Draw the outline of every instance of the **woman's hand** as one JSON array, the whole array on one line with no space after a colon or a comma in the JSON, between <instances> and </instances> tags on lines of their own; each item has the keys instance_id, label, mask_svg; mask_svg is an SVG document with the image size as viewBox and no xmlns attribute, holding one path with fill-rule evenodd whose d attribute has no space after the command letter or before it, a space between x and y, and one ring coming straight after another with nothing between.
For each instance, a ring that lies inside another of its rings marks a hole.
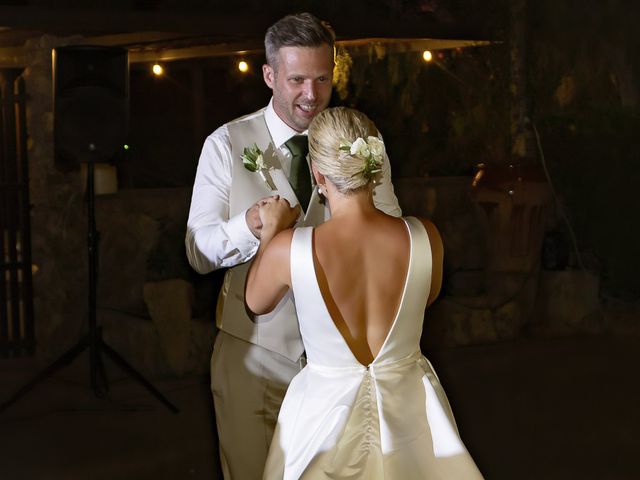
<instances>
[{"instance_id":1,"label":"woman's hand","mask_svg":"<svg viewBox=\"0 0 640 480\"><path fill-rule=\"evenodd\" d=\"M299 204L292 208L287 200L278 196L274 196L258 202L259 206L259 215L262 223L261 236L263 240L272 238L281 231L291 227L295 224L300 214L301 210Z\"/></svg>"}]
</instances>

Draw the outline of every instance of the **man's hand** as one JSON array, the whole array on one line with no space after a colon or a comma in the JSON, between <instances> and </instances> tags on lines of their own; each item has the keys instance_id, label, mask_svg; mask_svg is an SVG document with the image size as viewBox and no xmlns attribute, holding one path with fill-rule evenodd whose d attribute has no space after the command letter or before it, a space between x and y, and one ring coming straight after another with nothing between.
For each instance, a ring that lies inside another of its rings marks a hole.
<instances>
[{"instance_id":1,"label":"man's hand","mask_svg":"<svg viewBox=\"0 0 640 480\"><path fill-rule=\"evenodd\" d=\"M291 227L296 223L301 211L300 205L296 205L293 209L286 199L276 196L268 199L264 199L258 202L259 206L259 217L262 224L261 235L263 239L267 236L272 237L281 231Z\"/></svg>"},{"instance_id":2,"label":"man's hand","mask_svg":"<svg viewBox=\"0 0 640 480\"><path fill-rule=\"evenodd\" d=\"M262 238L261 237L262 222L260 218L259 211L260 205L264 203L274 199L279 196L270 196L272 197L267 197L260 200L253 205L246 211L245 218L248 227L252 234L258 239Z\"/></svg>"}]
</instances>

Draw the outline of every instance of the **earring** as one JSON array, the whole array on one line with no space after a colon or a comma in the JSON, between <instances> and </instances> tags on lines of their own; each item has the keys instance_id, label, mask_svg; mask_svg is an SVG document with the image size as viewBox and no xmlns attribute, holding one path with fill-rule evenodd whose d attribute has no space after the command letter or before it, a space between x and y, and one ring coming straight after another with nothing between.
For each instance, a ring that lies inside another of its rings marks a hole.
<instances>
[{"instance_id":1,"label":"earring","mask_svg":"<svg viewBox=\"0 0 640 480\"><path fill-rule=\"evenodd\" d=\"M319 184L318 187L318 193L321 195L325 196L325 194L324 194L322 189L322 185Z\"/></svg>"}]
</instances>

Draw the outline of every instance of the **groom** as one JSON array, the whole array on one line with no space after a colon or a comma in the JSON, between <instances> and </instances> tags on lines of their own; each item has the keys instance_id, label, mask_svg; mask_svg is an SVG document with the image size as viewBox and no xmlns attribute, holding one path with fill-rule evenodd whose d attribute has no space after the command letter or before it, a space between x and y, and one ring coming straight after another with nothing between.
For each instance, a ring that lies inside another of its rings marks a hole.
<instances>
[{"instance_id":1,"label":"groom","mask_svg":"<svg viewBox=\"0 0 640 480\"><path fill-rule=\"evenodd\" d=\"M306 131L313 117L327 107L331 96L334 61L334 33L330 26L308 13L285 16L266 31L265 42L267 64L263 65L264 81L274 94L265 108L221 126L206 139L199 161L194 184L185 242L190 265L201 274L229 266L218 301L216 316L218 331L211 361L211 381L220 445L221 462L225 480L260 480L280 406L289 382L303 365L303 346L300 338L292 295L288 294L271 314L250 319L244 305L244 285L250 259L255 255L259 242L261 225L258 210L259 200L275 195L283 196L294 206L299 203L303 209L297 225L317 225L329 217L329 211L313 185L306 156ZM389 160L385 156L382 180L374 192L376 205L385 212L399 217L400 211L390 180ZM256 144L265 167L244 166L241 155Z\"/></svg>"}]
</instances>

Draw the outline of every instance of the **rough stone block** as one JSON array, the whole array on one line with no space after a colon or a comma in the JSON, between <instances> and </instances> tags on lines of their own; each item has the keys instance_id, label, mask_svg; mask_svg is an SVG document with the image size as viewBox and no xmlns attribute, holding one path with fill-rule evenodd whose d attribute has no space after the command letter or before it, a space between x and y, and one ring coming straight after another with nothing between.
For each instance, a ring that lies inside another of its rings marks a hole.
<instances>
[{"instance_id":1,"label":"rough stone block","mask_svg":"<svg viewBox=\"0 0 640 480\"><path fill-rule=\"evenodd\" d=\"M541 271L538 294L536 304L536 315L532 322L534 333L549 335L588 332L597 332L603 328L601 309L599 301L599 277L591 273L574 270L567 270L563 271Z\"/></svg>"}]
</instances>

